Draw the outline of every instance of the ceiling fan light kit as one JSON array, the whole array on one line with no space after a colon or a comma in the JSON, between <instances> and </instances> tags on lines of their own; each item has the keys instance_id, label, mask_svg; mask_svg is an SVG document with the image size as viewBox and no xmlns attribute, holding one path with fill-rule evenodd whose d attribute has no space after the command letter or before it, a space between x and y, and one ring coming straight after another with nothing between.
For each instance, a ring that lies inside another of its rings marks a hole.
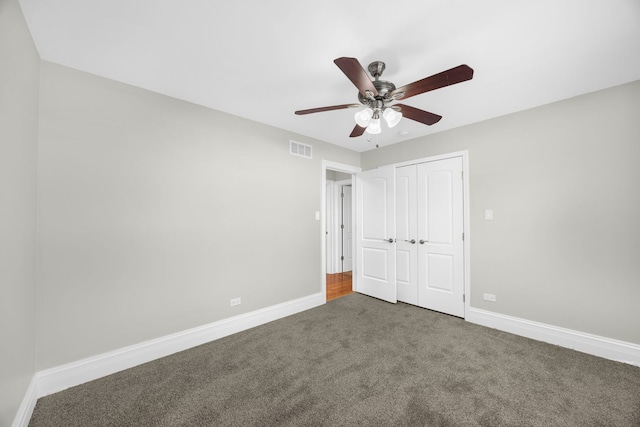
<instances>
[{"instance_id":1,"label":"ceiling fan light kit","mask_svg":"<svg viewBox=\"0 0 640 427\"><path fill-rule=\"evenodd\" d=\"M381 128L380 119L378 118L372 118L369 123L369 124L366 129L367 132L371 134L380 134L381 132Z\"/></svg>"},{"instance_id":2,"label":"ceiling fan light kit","mask_svg":"<svg viewBox=\"0 0 640 427\"><path fill-rule=\"evenodd\" d=\"M402 113L396 111L392 108L386 108L383 113L383 117L385 120L389 128L392 128L396 126L400 121L402 117Z\"/></svg>"},{"instance_id":3,"label":"ceiling fan light kit","mask_svg":"<svg viewBox=\"0 0 640 427\"><path fill-rule=\"evenodd\" d=\"M395 111L393 108L389 107L376 108L375 110L370 107L367 107L362 110L355 113L355 121L358 126L365 128L366 132L373 134L377 134L381 133L380 120L380 111L382 111L382 117L386 122L388 127L392 128L398 124L402 117L402 113Z\"/></svg>"},{"instance_id":4,"label":"ceiling fan light kit","mask_svg":"<svg viewBox=\"0 0 640 427\"><path fill-rule=\"evenodd\" d=\"M381 134L380 117L382 117L390 129L396 126L403 117L428 125L432 125L438 122L442 117L436 114L403 104L390 105L395 101L472 79L474 70L466 65L461 65L434 75L425 78L399 88L389 81L379 80L386 67L383 61L376 61L369 64L368 70L374 80L370 79L366 72L356 58L341 57L333 61L357 88L359 104L346 104L295 111L296 116L314 113L361 106L366 107L355 114L356 125L349 137L357 137L362 135L365 131L370 134Z\"/></svg>"},{"instance_id":5,"label":"ceiling fan light kit","mask_svg":"<svg viewBox=\"0 0 640 427\"><path fill-rule=\"evenodd\" d=\"M368 107L364 109L355 113L355 120L358 125L366 128L369 124L370 121L373 116L373 110Z\"/></svg>"}]
</instances>

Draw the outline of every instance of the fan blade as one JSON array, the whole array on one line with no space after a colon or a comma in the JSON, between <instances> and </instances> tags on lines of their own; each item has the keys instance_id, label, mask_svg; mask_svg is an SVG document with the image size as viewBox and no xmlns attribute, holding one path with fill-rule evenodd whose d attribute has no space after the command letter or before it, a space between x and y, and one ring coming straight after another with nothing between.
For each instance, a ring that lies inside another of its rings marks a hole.
<instances>
[{"instance_id":1,"label":"fan blade","mask_svg":"<svg viewBox=\"0 0 640 427\"><path fill-rule=\"evenodd\" d=\"M362 135L365 132L366 128L356 125L349 136L352 137L358 137Z\"/></svg>"},{"instance_id":2,"label":"fan blade","mask_svg":"<svg viewBox=\"0 0 640 427\"><path fill-rule=\"evenodd\" d=\"M310 109L294 111L296 115L302 115L320 112L336 110L341 109L345 109L351 107L357 107L361 105L359 104L341 104L343 105L339 105L324 107Z\"/></svg>"},{"instance_id":3,"label":"fan blade","mask_svg":"<svg viewBox=\"0 0 640 427\"><path fill-rule=\"evenodd\" d=\"M378 94L377 90L358 60L354 58L342 57L334 60L334 62L358 89L361 94L365 97L367 91L371 92L376 97Z\"/></svg>"},{"instance_id":4,"label":"fan blade","mask_svg":"<svg viewBox=\"0 0 640 427\"><path fill-rule=\"evenodd\" d=\"M417 108L402 104L395 104L395 106L400 107L403 117L428 125L432 125L438 122L442 117L436 114L425 111Z\"/></svg>"},{"instance_id":5,"label":"fan blade","mask_svg":"<svg viewBox=\"0 0 640 427\"><path fill-rule=\"evenodd\" d=\"M403 99L403 100L413 96L437 89L462 82L472 79L474 73L473 69L466 65L461 65L420 80L396 89L391 94L391 96L402 92L405 94L397 99Z\"/></svg>"}]
</instances>

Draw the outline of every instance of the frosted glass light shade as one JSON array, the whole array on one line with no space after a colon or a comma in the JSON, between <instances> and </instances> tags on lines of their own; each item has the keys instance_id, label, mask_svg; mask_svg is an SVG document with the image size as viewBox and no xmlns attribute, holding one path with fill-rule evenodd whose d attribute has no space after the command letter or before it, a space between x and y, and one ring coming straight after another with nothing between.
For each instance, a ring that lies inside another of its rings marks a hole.
<instances>
[{"instance_id":1,"label":"frosted glass light shade","mask_svg":"<svg viewBox=\"0 0 640 427\"><path fill-rule=\"evenodd\" d=\"M355 120L358 125L359 126L365 128L369 125L370 120L373 115L373 110L370 108L366 108L362 110L355 113Z\"/></svg>"},{"instance_id":2,"label":"frosted glass light shade","mask_svg":"<svg viewBox=\"0 0 640 427\"><path fill-rule=\"evenodd\" d=\"M377 134L381 133L381 129L380 120L379 118L375 119L371 119L367 128L366 129L367 132L371 134Z\"/></svg>"},{"instance_id":3,"label":"frosted glass light shade","mask_svg":"<svg viewBox=\"0 0 640 427\"><path fill-rule=\"evenodd\" d=\"M389 128L392 128L398 124L402 117L402 113L398 112L391 108L386 108L383 113L383 116Z\"/></svg>"}]
</instances>

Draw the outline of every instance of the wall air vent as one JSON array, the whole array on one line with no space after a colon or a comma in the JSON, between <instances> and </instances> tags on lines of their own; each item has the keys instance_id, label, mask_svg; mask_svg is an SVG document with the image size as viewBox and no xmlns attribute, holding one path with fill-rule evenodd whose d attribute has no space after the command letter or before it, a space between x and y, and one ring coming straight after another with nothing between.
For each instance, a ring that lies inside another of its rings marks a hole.
<instances>
[{"instance_id":1,"label":"wall air vent","mask_svg":"<svg viewBox=\"0 0 640 427\"><path fill-rule=\"evenodd\" d=\"M310 145L304 144L296 141L290 140L290 154L311 159L312 157L312 146Z\"/></svg>"}]
</instances>

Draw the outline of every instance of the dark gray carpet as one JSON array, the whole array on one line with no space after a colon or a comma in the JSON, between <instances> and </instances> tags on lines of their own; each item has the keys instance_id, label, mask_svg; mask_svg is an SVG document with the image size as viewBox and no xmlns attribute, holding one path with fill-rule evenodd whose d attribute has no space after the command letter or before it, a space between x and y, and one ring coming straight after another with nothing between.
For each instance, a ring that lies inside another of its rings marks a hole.
<instances>
[{"instance_id":1,"label":"dark gray carpet","mask_svg":"<svg viewBox=\"0 0 640 427\"><path fill-rule=\"evenodd\" d=\"M30 423L30 427L51 426L336 426L340 425L473 426L640 426L640 368L603 359L467 323L463 320L404 304L393 305L358 294L352 294L317 308L292 316L39 399Z\"/></svg>"}]
</instances>

